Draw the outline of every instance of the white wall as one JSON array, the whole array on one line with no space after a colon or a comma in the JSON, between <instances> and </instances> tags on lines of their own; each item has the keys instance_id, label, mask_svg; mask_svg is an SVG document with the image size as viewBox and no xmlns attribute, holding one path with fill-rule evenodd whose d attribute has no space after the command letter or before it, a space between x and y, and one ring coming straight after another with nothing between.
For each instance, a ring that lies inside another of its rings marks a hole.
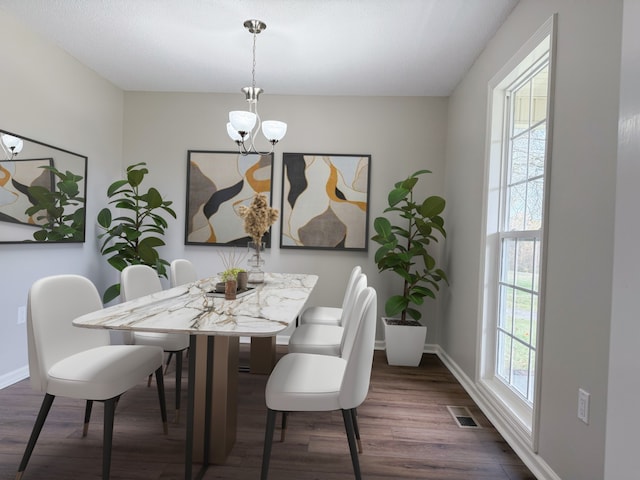
<instances>
[{"instance_id":1,"label":"white wall","mask_svg":"<svg viewBox=\"0 0 640 480\"><path fill-rule=\"evenodd\" d=\"M0 319L0 388L26 375L26 348L25 325L17 325L18 308L25 305L28 288L34 280L46 275L71 272L87 275L101 290L117 280L117 274L98 253L95 220L97 213L106 203L106 186L122 176L127 165L144 161L150 168L149 183L173 200L179 219L171 222L163 255L167 259L184 256L195 261L201 275L216 274L220 269L216 247L184 246L184 225L187 149L232 150L234 146L227 137L225 127L228 111L245 105L241 92L235 95L160 93L124 93L60 50L22 27L17 21L0 10L0 42L12 48L0 49L0 103L3 112L0 128L88 156L87 240L84 244L48 245L0 244L0 264L2 268L0 299L4 314ZM418 169L427 168L434 172L424 183L423 194L443 194L447 98L378 98L269 96L264 94L260 109L290 123L288 135L277 150L274 174L274 206L280 205L282 151L318 153L353 153L372 154L370 221L384 209L387 192L396 182ZM318 251L279 251L276 243L267 256L268 268L274 271L300 271L320 274L320 281L310 302L339 305L348 273L354 265L361 264L379 293L380 301L399 288L398 280L391 274L378 275L373 260L375 245L370 245L369 253ZM425 304L425 319L430 328L428 342L436 342L438 320L437 303ZM274 232L276 239L279 232L277 223Z\"/></svg>"},{"instance_id":2,"label":"white wall","mask_svg":"<svg viewBox=\"0 0 640 480\"><path fill-rule=\"evenodd\" d=\"M640 322L638 318L638 293L640 289L640 250L638 243L640 224L637 220L640 200L640 95L638 88L640 81L640 34L637 27L640 22L640 2L636 0L624 0L624 9L618 150L613 291L607 413L607 427L605 469L605 479L610 480L625 480L637 476L638 467L637 462L638 448L637 433L640 428L640 418L632 413L637 409L640 396L640 357L638 353L638 340L640 336Z\"/></svg>"},{"instance_id":3,"label":"white wall","mask_svg":"<svg viewBox=\"0 0 640 480\"><path fill-rule=\"evenodd\" d=\"M27 293L32 282L43 276L60 273L78 273L88 275L96 282L101 283L101 261L97 252L92 219L96 217L98 206L91 192L106 190L106 182L120 174L122 150L122 128L123 96L122 92L57 48L43 41L0 10L0 66L0 128L65 149L88 156L88 211L87 240L85 244L51 245L0 244L0 304L2 308L0 319L0 387L26 374L26 329L24 324L17 325L18 307L26 305Z\"/></svg>"},{"instance_id":4,"label":"white wall","mask_svg":"<svg viewBox=\"0 0 640 480\"><path fill-rule=\"evenodd\" d=\"M384 97L380 98L272 96L265 93L260 102L260 113L265 118L273 117L288 122L288 134L276 148L274 171L273 206L281 208L282 152L372 154L370 222L386 207L386 195L395 182L422 168L429 168L434 173L425 177L423 194L443 194L444 154L447 98ZM217 151L235 151L235 144L228 138L225 127L229 110L243 108L245 101L242 94L199 94L126 92L125 97L124 160L126 165L144 161L150 169L150 182L174 202L178 220L171 221L166 240L168 245L162 253L165 258L185 257L195 262L200 275L213 275L222 269L217 246L184 246L184 223L187 153L190 148ZM378 275L373 259L376 244L370 243L368 252L279 250L279 221L274 225L272 247L266 256L266 270L317 274L321 277L308 303L340 306L346 279L353 266L359 263L378 292L380 309L386 296L396 292L400 285L393 274ZM437 332L436 302L426 306L425 323L430 327L427 343L435 343Z\"/></svg>"},{"instance_id":5,"label":"white wall","mask_svg":"<svg viewBox=\"0 0 640 480\"><path fill-rule=\"evenodd\" d=\"M591 0L580 2L569 0L522 0L517 6L450 98L445 197L451 200L448 215L450 236L447 246L451 285L440 345L469 378L475 381L478 370L479 300L481 263L482 215L488 82L530 36L554 13L558 12L558 36L555 111L552 154L546 304L539 432L539 456L561 479L603 479L612 274L619 76L622 11L622 0ZM590 425L584 425L576 417L578 387L591 392Z\"/></svg>"}]
</instances>

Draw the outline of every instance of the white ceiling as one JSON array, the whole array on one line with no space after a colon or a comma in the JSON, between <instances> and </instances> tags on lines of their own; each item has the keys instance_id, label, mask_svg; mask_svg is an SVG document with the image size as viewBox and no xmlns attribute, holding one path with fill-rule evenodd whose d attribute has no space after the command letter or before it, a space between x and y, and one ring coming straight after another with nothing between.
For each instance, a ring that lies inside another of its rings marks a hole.
<instances>
[{"instance_id":1,"label":"white ceiling","mask_svg":"<svg viewBox=\"0 0 640 480\"><path fill-rule=\"evenodd\" d=\"M231 93L251 84L252 35L242 27L245 20L257 17L268 25L257 37L256 84L268 94L319 95L448 96L461 79L518 0L0 0L0 9L17 18L30 29L57 44L80 61L124 90Z\"/></svg>"}]
</instances>

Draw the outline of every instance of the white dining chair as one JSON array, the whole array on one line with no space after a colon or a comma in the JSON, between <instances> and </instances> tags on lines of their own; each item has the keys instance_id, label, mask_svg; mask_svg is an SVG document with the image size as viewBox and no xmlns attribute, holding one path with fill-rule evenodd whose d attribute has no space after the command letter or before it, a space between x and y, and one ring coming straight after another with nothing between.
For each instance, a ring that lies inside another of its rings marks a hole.
<instances>
[{"instance_id":1,"label":"white dining chair","mask_svg":"<svg viewBox=\"0 0 640 480\"><path fill-rule=\"evenodd\" d=\"M334 356L302 353L288 353L279 360L270 376L265 389L265 397L267 408L267 416L261 475L262 480L267 480L277 412L282 412L285 419L287 412L309 412L341 410L345 426L355 478L361 480L361 475L356 441L359 436L355 410L366 398L369 388L375 339L376 317L376 291L371 287L366 287L357 297L353 315L346 327L344 347L339 357Z\"/></svg>"},{"instance_id":2,"label":"white dining chair","mask_svg":"<svg viewBox=\"0 0 640 480\"><path fill-rule=\"evenodd\" d=\"M198 279L197 273L195 267L192 262L186 259L174 259L170 265L170 286L173 287L189 283L194 282Z\"/></svg>"},{"instance_id":3,"label":"white dining chair","mask_svg":"<svg viewBox=\"0 0 640 480\"><path fill-rule=\"evenodd\" d=\"M176 361L175 396L176 424L179 420L180 408L183 351L189 348L189 336L185 334L173 334L149 332L132 332L132 340L135 345L149 345L161 347L168 355L165 370L167 370L172 357L175 353ZM130 265L121 270L120 286L121 298L123 302L161 291L162 285L156 271L148 265Z\"/></svg>"},{"instance_id":4,"label":"white dining chair","mask_svg":"<svg viewBox=\"0 0 640 480\"><path fill-rule=\"evenodd\" d=\"M302 324L297 327L289 338L288 347L288 352L293 353L311 353L327 355L340 356L343 347L344 339L344 334L348 321L353 318L353 310L355 306L355 300L361 291L367 287L367 280L366 275L361 273L356 278L351 288L351 298L345 307L342 311L339 325L320 324L308 323Z\"/></svg>"},{"instance_id":5,"label":"white dining chair","mask_svg":"<svg viewBox=\"0 0 640 480\"><path fill-rule=\"evenodd\" d=\"M163 352L160 347L128 345L110 345L110 337L107 330L81 328L73 326L72 321L79 316L102 309L102 304L99 293L91 281L84 277L76 275L60 275L43 278L35 282L29 290L27 308L27 331L30 380L32 388L44 392L45 396L19 467L15 480L21 480L55 397L60 396L86 400L85 419L82 437L86 436L93 401L104 401L104 417L102 479L107 480L110 474L113 428L115 408L120 395L141 382L146 376L155 371L164 431L167 434L167 420L162 371Z\"/></svg>"},{"instance_id":6,"label":"white dining chair","mask_svg":"<svg viewBox=\"0 0 640 480\"><path fill-rule=\"evenodd\" d=\"M343 301L341 307L319 306L310 306L303 310L298 319L298 325L311 324L341 325L342 312L350 303L354 301L353 288L357 278L362 272L361 266L355 266L352 270L346 285Z\"/></svg>"}]
</instances>

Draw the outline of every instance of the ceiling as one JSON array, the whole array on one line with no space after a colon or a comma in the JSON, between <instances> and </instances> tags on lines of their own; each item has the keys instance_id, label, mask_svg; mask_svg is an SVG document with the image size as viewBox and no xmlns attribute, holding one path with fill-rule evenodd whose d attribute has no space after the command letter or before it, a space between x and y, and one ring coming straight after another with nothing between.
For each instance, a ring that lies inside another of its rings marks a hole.
<instances>
[{"instance_id":1,"label":"ceiling","mask_svg":"<svg viewBox=\"0 0 640 480\"><path fill-rule=\"evenodd\" d=\"M519 0L0 0L0 8L122 89L129 91L162 91L234 93L251 84L252 54L252 36L243 26L245 19L258 18L268 26L256 39L256 84L268 94L317 95L448 96Z\"/></svg>"}]
</instances>

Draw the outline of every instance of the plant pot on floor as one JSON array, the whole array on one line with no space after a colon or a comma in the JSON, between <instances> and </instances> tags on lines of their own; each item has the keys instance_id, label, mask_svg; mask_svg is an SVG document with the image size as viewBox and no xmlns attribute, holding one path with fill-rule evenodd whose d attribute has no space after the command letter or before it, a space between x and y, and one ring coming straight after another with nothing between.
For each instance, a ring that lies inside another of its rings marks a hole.
<instances>
[{"instance_id":1,"label":"plant pot on floor","mask_svg":"<svg viewBox=\"0 0 640 480\"><path fill-rule=\"evenodd\" d=\"M416 321L410 320L402 323L399 319L382 317L385 334L385 347L388 364L398 366L418 366L422 358L426 337L427 327Z\"/></svg>"}]
</instances>

